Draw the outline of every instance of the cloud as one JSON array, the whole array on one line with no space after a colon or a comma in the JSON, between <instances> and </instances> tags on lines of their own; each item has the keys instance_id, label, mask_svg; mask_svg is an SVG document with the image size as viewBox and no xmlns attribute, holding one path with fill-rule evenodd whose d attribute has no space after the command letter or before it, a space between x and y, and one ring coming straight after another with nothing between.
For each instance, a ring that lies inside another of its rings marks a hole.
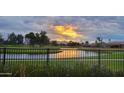
<instances>
[{"instance_id":1,"label":"cloud","mask_svg":"<svg viewBox=\"0 0 124 93\"><path fill-rule=\"evenodd\" d=\"M0 32L5 33L12 33L10 32L20 33L24 34L30 32L39 32L42 30L40 29L47 31L48 35L51 39L59 38L63 36L64 39L71 39L71 37L57 33L55 30L50 28L50 25L62 25L62 26L66 24L68 25L72 25L77 27L75 31L77 32L74 32L79 34L84 38L78 37L77 36L76 40L94 40L97 36L101 36L105 39L110 39L108 38L119 40L124 40L123 33L124 35L124 17L114 17L116 16L110 17L112 16L107 17L103 16L99 17L95 16L92 17L88 16L23 16L25 17L19 16L15 17L17 16L8 17L4 16L6 17L0 17ZM119 38L120 36L121 34L121 38ZM86 37L83 37L84 36Z\"/></svg>"}]
</instances>

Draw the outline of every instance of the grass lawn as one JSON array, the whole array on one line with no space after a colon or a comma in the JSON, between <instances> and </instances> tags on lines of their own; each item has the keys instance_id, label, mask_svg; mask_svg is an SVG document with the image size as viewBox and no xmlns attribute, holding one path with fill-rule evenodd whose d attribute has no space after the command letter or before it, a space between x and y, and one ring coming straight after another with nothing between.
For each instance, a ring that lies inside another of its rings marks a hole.
<instances>
[{"instance_id":1,"label":"grass lawn","mask_svg":"<svg viewBox=\"0 0 124 93\"><path fill-rule=\"evenodd\" d=\"M71 73L74 74L72 73L83 75L81 74L85 75L88 69L95 68L97 68L95 67L99 65L97 64L99 64L97 60L90 60L84 59L86 60L81 60L65 59L61 60L63 59L54 59L50 60L50 61L47 65L47 61L45 60L40 59L38 60L6 60L5 71L8 72L13 72L15 74L19 71L23 72L24 69L28 67L29 72L28 70L27 74L29 74L26 76L32 76L31 73L33 73L33 75L37 73L40 73L35 76L40 74L43 75L44 75L44 73L48 74L46 73L49 71L47 71L49 68L50 74L50 76L54 76L58 75L58 76L63 73L63 74L67 73ZM124 70L124 62L122 61L111 61L113 60L109 61L106 60L104 61L105 60L101 61L101 69L105 68L109 70L114 73L117 72L123 72ZM86 72L81 72L84 71ZM44 72L45 70L46 72ZM39 72L43 72L41 73ZM71 71L73 72L70 72Z\"/></svg>"},{"instance_id":2,"label":"grass lawn","mask_svg":"<svg viewBox=\"0 0 124 93\"><path fill-rule=\"evenodd\" d=\"M66 46L56 45L58 46L48 45L39 46L25 45L0 45L0 47L14 48L52 48L52 49L56 48L54 49L59 48L82 48L82 46Z\"/></svg>"},{"instance_id":3,"label":"grass lawn","mask_svg":"<svg viewBox=\"0 0 124 93\"><path fill-rule=\"evenodd\" d=\"M101 52L100 58L101 58L102 59L124 59L124 51L109 51L107 52ZM88 57L84 57L84 58L93 59L99 58L98 56L92 56L92 55Z\"/></svg>"},{"instance_id":4,"label":"grass lawn","mask_svg":"<svg viewBox=\"0 0 124 93\"><path fill-rule=\"evenodd\" d=\"M62 52L58 49L60 48L53 49L49 49L49 50L45 48L46 49L40 48L34 48L36 49L32 48L19 48L15 47L17 48L6 48L6 53L9 54L47 54L48 52L51 53L55 53ZM0 53L3 53L4 51L4 49L2 48L0 48Z\"/></svg>"},{"instance_id":5,"label":"grass lawn","mask_svg":"<svg viewBox=\"0 0 124 93\"><path fill-rule=\"evenodd\" d=\"M51 49L49 51L49 53L55 53L62 52L58 49L63 48L80 48L78 47L64 46L54 46L50 45L38 47L29 45L1 45L0 48L0 53L3 53L3 48L7 48L6 52L9 54L47 54L47 49Z\"/></svg>"}]
</instances>

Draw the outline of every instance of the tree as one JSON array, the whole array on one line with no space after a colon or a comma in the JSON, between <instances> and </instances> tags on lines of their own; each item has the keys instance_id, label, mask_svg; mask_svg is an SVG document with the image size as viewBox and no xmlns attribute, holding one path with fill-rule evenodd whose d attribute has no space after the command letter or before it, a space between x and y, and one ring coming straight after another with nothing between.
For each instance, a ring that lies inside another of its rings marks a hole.
<instances>
[{"instance_id":1,"label":"tree","mask_svg":"<svg viewBox=\"0 0 124 93\"><path fill-rule=\"evenodd\" d=\"M40 34L38 33L35 34L35 40L36 38L35 43L40 45Z\"/></svg>"},{"instance_id":2,"label":"tree","mask_svg":"<svg viewBox=\"0 0 124 93\"><path fill-rule=\"evenodd\" d=\"M83 46L89 47L90 45L89 46L89 41L85 41L85 45Z\"/></svg>"},{"instance_id":3,"label":"tree","mask_svg":"<svg viewBox=\"0 0 124 93\"><path fill-rule=\"evenodd\" d=\"M111 39L108 39L109 43L111 42Z\"/></svg>"},{"instance_id":4,"label":"tree","mask_svg":"<svg viewBox=\"0 0 124 93\"><path fill-rule=\"evenodd\" d=\"M103 42L103 39L101 37L97 37L96 40L96 45L97 47L101 47Z\"/></svg>"},{"instance_id":5,"label":"tree","mask_svg":"<svg viewBox=\"0 0 124 93\"><path fill-rule=\"evenodd\" d=\"M41 30L40 35L40 39L39 37L40 43L40 45L45 45L49 44L49 39L47 35L46 36L46 32Z\"/></svg>"},{"instance_id":6,"label":"tree","mask_svg":"<svg viewBox=\"0 0 124 93\"><path fill-rule=\"evenodd\" d=\"M84 46L84 42L82 42L81 45Z\"/></svg>"},{"instance_id":7,"label":"tree","mask_svg":"<svg viewBox=\"0 0 124 93\"><path fill-rule=\"evenodd\" d=\"M55 41L51 41L51 43L53 46L57 46L58 44L56 40Z\"/></svg>"},{"instance_id":8,"label":"tree","mask_svg":"<svg viewBox=\"0 0 124 93\"><path fill-rule=\"evenodd\" d=\"M0 32L0 43L1 45L4 41L3 37L2 39L2 34Z\"/></svg>"},{"instance_id":9,"label":"tree","mask_svg":"<svg viewBox=\"0 0 124 93\"><path fill-rule=\"evenodd\" d=\"M101 43L103 39L101 37L97 37L97 41L99 41Z\"/></svg>"},{"instance_id":10,"label":"tree","mask_svg":"<svg viewBox=\"0 0 124 93\"><path fill-rule=\"evenodd\" d=\"M23 35L19 34L17 36L17 44L23 44L23 39L24 39Z\"/></svg>"},{"instance_id":11,"label":"tree","mask_svg":"<svg viewBox=\"0 0 124 93\"><path fill-rule=\"evenodd\" d=\"M69 41L67 45L70 46L80 46L80 43L78 42Z\"/></svg>"},{"instance_id":12,"label":"tree","mask_svg":"<svg viewBox=\"0 0 124 93\"><path fill-rule=\"evenodd\" d=\"M32 32L31 32L27 34L26 33L25 38L29 40L29 44L34 45L36 40L35 34Z\"/></svg>"},{"instance_id":13,"label":"tree","mask_svg":"<svg viewBox=\"0 0 124 93\"><path fill-rule=\"evenodd\" d=\"M14 32L12 33L8 36L8 40L7 40L9 44L16 44L17 42L17 38Z\"/></svg>"},{"instance_id":14,"label":"tree","mask_svg":"<svg viewBox=\"0 0 124 93\"><path fill-rule=\"evenodd\" d=\"M25 35L26 40L30 42L28 43L32 45L36 44L41 45L45 45L49 44L49 39L47 35L46 36L46 32L41 30L41 32L39 33L35 33L31 32Z\"/></svg>"}]
</instances>

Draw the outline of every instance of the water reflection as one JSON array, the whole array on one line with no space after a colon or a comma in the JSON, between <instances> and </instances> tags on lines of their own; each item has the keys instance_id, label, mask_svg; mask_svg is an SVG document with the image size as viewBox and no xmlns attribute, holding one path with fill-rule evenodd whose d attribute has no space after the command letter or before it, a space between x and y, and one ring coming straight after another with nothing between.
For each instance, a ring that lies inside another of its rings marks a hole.
<instances>
[{"instance_id":1,"label":"water reflection","mask_svg":"<svg viewBox=\"0 0 124 93\"><path fill-rule=\"evenodd\" d=\"M81 51L75 48L70 48L66 49L61 49L62 52L60 52L56 54L52 54L51 53L50 58L58 57L56 58L71 58L80 57L81 55L80 56L81 52L80 54Z\"/></svg>"},{"instance_id":2,"label":"water reflection","mask_svg":"<svg viewBox=\"0 0 124 93\"><path fill-rule=\"evenodd\" d=\"M76 48L69 48L65 49L66 48L62 49L61 48L61 52L54 54L50 54L50 56L48 57L53 58L75 58L87 56L97 56L98 54L94 52L84 51L80 50ZM46 59L47 57L47 55L45 54L6 54L6 59ZM3 58L3 54L1 54L0 56L1 60Z\"/></svg>"}]
</instances>

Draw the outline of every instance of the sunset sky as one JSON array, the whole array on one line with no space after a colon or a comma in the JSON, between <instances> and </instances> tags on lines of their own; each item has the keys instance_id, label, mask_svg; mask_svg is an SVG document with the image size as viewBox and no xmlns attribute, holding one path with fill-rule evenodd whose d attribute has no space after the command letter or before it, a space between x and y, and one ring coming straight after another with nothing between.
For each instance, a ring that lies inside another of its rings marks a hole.
<instances>
[{"instance_id":1,"label":"sunset sky","mask_svg":"<svg viewBox=\"0 0 124 93\"><path fill-rule=\"evenodd\" d=\"M7 17L1 16L0 19L0 33L2 33L5 38L9 33L14 32L18 34L25 34L29 32L40 32L41 30L41 29L47 32L47 34L50 38L51 40L66 41L71 41L69 40L76 41L87 41L85 40L93 41L99 36L103 38L106 42L109 38L110 39L114 41L124 41L124 17L109 16L103 17L104 16L99 17L91 16L29 16L31 17L25 16L19 16Z\"/></svg>"}]
</instances>

